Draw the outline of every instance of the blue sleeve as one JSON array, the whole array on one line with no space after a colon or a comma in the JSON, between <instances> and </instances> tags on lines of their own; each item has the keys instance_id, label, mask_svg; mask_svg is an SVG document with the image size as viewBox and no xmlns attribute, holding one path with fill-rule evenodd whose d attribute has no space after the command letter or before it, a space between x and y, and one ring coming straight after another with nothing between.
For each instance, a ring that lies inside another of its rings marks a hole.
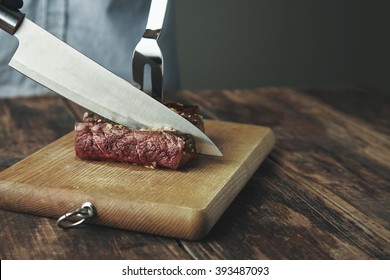
<instances>
[{"instance_id":1,"label":"blue sleeve","mask_svg":"<svg viewBox=\"0 0 390 280\"><path fill-rule=\"evenodd\" d=\"M22 9L28 18L62 40L124 79L132 83L131 58L134 47L140 39L145 28L150 5L150 1L140 0L125 1L119 0L58 0L54 1L44 0L28 0ZM17 47L17 40L13 37L4 32L0 32L0 96L26 96L47 94L48 90L9 67L8 63ZM174 5L170 0L162 34L159 41L164 56L165 70L164 85L167 90L175 90L179 88L179 77L176 47L174 15L173 11Z\"/></svg>"}]
</instances>

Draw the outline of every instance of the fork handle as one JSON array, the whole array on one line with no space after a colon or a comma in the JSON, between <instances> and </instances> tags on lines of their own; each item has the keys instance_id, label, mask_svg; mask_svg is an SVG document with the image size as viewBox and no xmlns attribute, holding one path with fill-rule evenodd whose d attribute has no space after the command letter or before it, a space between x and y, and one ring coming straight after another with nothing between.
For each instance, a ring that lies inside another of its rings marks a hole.
<instances>
[{"instance_id":1,"label":"fork handle","mask_svg":"<svg viewBox=\"0 0 390 280\"><path fill-rule=\"evenodd\" d=\"M154 39L158 39L162 29L164 21L168 0L152 0L151 3L148 19L146 27L146 30L143 36L145 38Z\"/></svg>"}]
</instances>

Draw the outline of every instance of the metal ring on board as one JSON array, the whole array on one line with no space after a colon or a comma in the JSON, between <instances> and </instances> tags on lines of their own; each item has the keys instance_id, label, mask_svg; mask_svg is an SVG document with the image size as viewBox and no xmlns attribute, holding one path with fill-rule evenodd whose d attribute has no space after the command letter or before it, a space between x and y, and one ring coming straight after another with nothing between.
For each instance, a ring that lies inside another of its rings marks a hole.
<instances>
[{"instance_id":1,"label":"metal ring on board","mask_svg":"<svg viewBox=\"0 0 390 280\"><path fill-rule=\"evenodd\" d=\"M75 227L81 224L87 219L94 217L96 214L96 210L95 206L91 203L89 202L85 202L81 207L76 210L72 212L67 213L60 217L57 221L57 226L58 226L65 229ZM75 222L70 221L67 219L74 216L76 216L81 218L81 219Z\"/></svg>"}]
</instances>

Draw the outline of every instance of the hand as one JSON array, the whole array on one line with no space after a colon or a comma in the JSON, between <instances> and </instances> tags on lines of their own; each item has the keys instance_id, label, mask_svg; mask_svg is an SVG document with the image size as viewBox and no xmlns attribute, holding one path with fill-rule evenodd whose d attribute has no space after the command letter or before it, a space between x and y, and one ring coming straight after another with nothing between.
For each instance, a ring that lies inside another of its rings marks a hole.
<instances>
[{"instance_id":1,"label":"hand","mask_svg":"<svg viewBox=\"0 0 390 280\"><path fill-rule=\"evenodd\" d=\"M23 7L23 0L0 0L0 4L2 4L6 7L12 10L17 10Z\"/></svg>"}]
</instances>

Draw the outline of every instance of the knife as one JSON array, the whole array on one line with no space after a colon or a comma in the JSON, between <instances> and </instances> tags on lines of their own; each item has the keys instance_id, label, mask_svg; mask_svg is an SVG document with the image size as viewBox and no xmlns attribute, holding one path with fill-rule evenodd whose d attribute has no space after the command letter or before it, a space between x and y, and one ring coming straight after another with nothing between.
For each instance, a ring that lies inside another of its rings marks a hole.
<instances>
[{"instance_id":1,"label":"knife","mask_svg":"<svg viewBox=\"0 0 390 280\"><path fill-rule=\"evenodd\" d=\"M0 2L0 28L17 38L20 44L8 65L51 90L80 105L104 117L122 125L133 128L172 128L181 132L190 134L195 138L197 149L200 153L215 156L222 156L221 152L211 140L201 131L191 123L151 97L82 54L29 20L18 10L11 10Z\"/></svg>"}]
</instances>

